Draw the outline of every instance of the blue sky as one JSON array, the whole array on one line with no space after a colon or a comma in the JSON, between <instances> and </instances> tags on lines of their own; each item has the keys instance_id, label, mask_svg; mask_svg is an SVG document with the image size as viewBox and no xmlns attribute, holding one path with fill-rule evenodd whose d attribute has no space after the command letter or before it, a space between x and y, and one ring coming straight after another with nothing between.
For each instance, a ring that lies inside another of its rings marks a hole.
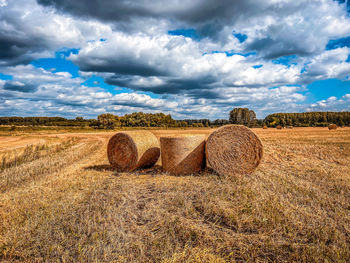
<instances>
[{"instance_id":1,"label":"blue sky","mask_svg":"<svg viewBox=\"0 0 350 263\"><path fill-rule=\"evenodd\" d=\"M100 8L86 9L91 4L89 0L74 2L66 0L22 0L14 1L0 0L0 46L0 116L34 116L95 117L101 113L110 112L120 115L137 111L170 113L175 118L226 118L233 107L247 107L254 110L260 119L273 112L330 111L350 111L350 5L348 1L319 0L299 1L268 1L258 2L251 0L230 2L205 0L179 2L171 0L165 5L163 1L155 1L147 5L137 0L131 6L129 0L113 1L103 0L99 2Z\"/></svg>"}]
</instances>

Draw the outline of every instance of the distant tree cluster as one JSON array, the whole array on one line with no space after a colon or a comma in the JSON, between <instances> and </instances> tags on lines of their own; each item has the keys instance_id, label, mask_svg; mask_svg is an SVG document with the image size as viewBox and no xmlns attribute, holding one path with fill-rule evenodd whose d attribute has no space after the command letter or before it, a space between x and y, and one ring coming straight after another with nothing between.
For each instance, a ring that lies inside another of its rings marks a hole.
<instances>
[{"instance_id":1,"label":"distant tree cluster","mask_svg":"<svg viewBox=\"0 0 350 263\"><path fill-rule=\"evenodd\" d=\"M339 126L350 126L350 112L318 112L296 113L278 113L269 115L263 120L257 119L254 111L247 108L234 108L229 115L229 120L223 119L219 119L212 121L208 119L194 119L174 120L170 114L158 113L150 113L136 112L122 116L115 115L111 113L105 113L98 116L97 119L85 119L82 117L77 117L74 119L68 119L60 117L0 117L0 125L27 126L71 126L82 127L89 126L98 129L114 129L120 127L196 127L219 127L231 123L245 125L249 127L264 127L262 126L272 127L283 126L281 127L292 126L298 127L317 126L325 127L331 124L335 124Z\"/></svg>"},{"instance_id":2,"label":"distant tree cluster","mask_svg":"<svg viewBox=\"0 0 350 263\"><path fill-rule=\"evenodd\" d=\"M176 127L176 121L172 118L170 114L167 115L163 113L154 113L156 114L151 113L135 112L136 113L128 114L121 116L115 115L110 113L102 114L98 116L97 120L90 123L91 127L103 129L113 129L117 127Z\"/></svg>"},{"instance_id":3,"label":"distant tree cluster","mask_svg":"<svg viewBox=\"0 0 350 263\"><path fill-rule=\"evenodd\" d=\"M244 125L250 127L258 127L262 126L263 122L263 121L256 118L256 115L254 111L247 108L235 108L230 112L229 117L229 123L236 124Z\"/></svg>"},{"instance_id":4,"label":"distant tree cluster","mask_svg":"<svg viewBox=\"0 0 350 263\"><path fill-rule=\"evenodd\" d=\"M80 126L78 127L89 126L98 129L112 129L120 127L207 127L220 126L228 123L228 120L219 120L211 121L208 119L196 119L174 120L170 114L158 113L151 113L135 112L133 113L122 116L115 115L111 113L105 113L98 116L97 119L89 119L87 120L82 117L77 117L74 119L68 119L60 117L0 117L0 125L35 126Z\"/></svg>"},{"instance_id":5,"label":"distant tree cluster","mask_svg":"<svg viewBox=\"0 0 350 263\"><path fill-rule=\"evenodd\" d=\"M304 127L325 127L331 124L335 124L338 126L350 126L350 112L308 112L304 113L277 113L269 115L263 120L264 124L270 127L275 127L279 125L283 126L283 127L287 126Z\"/></svg>"},{"instance_id":6,"label":"distant tree cluster","mask_svg":"<svg viewBox=\"0 0 350 263\"><path fill-rule=\"evenodd\" d=\"M176 121L182 123L182 125L184 125L184 127L209 127L213 124L212 123L209 119L186 119L182 120ZM184 124L185 122L187 124Z\"/></svg>"},{"instance_id":7,"label":"distant tree cluster","mask_svg":"<svg viewBox=\"0 0 350 263\"><path fill-rule=\"evenodd\" d=\"M196 127L194 128L203 127L216 127L224 125L229 123L229 120L220 119L213 121L208 120L210 119L194 119L174 120L170 114L167 115L163 113L150 113L136 112L131 114L127 114L123 116L118 116L110 113L102 114L98 116L97 120L90 123L90 126L95 128L102 129L113 129L119 127L181 127Z\"/></svg>"},{"instance_id":8,"label":"distant tree cluster","mask_svg":"<svg viewBox=\"0 0 350 263\"><path fill-rule=\"evenodd\" d=\"M235 108L230 112L229 119L230 123L236 124L240 124L244 125L249 126L253 125L256 121L256 115L254 111L247 108Z\"/></svg>"},{"instance_id":9,"label":"distant tree cluster","mask_svg":"<svg viewBox=\"0 0 350 263\"><path fill-rule=\"evenodd\" d=\"M61 117L0 117L0 125L7 125L28 126L88 126L91 120L85 120L81 117L77 117L76 119L68 119Z\"/></svg>"}]
</instances>

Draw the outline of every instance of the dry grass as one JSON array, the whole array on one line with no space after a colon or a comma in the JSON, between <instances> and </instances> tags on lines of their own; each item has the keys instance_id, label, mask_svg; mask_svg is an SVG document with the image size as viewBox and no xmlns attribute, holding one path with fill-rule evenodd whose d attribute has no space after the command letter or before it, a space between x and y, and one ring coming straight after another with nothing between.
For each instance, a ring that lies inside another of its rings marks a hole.
<instances>
[{"instance_id":1,"label":"dry grass","mask_svg":"<svg viewBox=\"0 0 350 263\"><path fill-rule=\"evenodd\" d=\"M78 138L70 138L70 139L62 141L58 143L52 143L54 142L46 143L30 144L23 147L18 147L12 150L3 151L0 155L1 159L0 164L0 172L7 168L14 167L18 166L23 163L33 161L42 157L62 151L70 147L75 144Z\"/></svg>"},{"instance_id":2,"label":"dry grass","mask_svg":"<svg viewBox=\"0 0 350 263\"><path fill-rule=\"evenodd\" d=\"M248 176L225 178L206 171L199 176L170 176L162 173L159 168L145 170L132 173L117 173L110 169L106 154L106 146L111 133L58 135L56 139L63 143L71 137L80 137L66 149L47 155L43 154L36 158L5 169L0 174L0 261L19 262L192 262L239 262L243 261L270 262L350 262L350 129L346 128L330 131L326 128L296 128L292 130L260 129L255 130L262 140L265 152L262 163L254 173ZM159 138L177 131L154 131ZM209 134L209 130L193 131Z\"/></svg>"}]
</instances>

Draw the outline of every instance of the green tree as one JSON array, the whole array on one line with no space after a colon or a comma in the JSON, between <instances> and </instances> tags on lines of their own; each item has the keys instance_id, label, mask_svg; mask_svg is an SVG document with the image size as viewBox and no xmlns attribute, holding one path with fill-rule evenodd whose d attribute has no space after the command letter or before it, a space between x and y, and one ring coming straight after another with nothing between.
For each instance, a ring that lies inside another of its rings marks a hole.
<instances>
[{"instance_id":1,"label":"green tree","mask_svg":"<svg viewBox=\"0 0 350 263\"><path fill-rule=\"evenodd\" d=\"M103 128L112 129L113 129L118 125L116 124L120 123L119 121L119 117L110 113L106 113L98 116L98 121Z\"/></svg>"},{"instance_id":2,"label":"green tree","mask_svg":"<svg viewBox=\"0 0 350 263\"><path fill-rule=\"evenodd\" d=\"M251 127L251 126L255 125L256 121L256 115L254 111L247 108L235 108L230 112L229 117L229 119L230 123L235 124L240 124Z\"/></svg>"},{"instance_id":3,"label":"green tree","mask_svg":"<svg viewBox=\"0 0 350 263\"><path fill-rule=\"evenodd\" d=\"M345 126L350 126L350 112L305 112L303 113L276 113L266 116L264 122L269 124L269 126L284 125L291 125L299 127L316 126L327 126L330 124L334 123L340 126L344 125Z\"/></svg>"}]
</instances>

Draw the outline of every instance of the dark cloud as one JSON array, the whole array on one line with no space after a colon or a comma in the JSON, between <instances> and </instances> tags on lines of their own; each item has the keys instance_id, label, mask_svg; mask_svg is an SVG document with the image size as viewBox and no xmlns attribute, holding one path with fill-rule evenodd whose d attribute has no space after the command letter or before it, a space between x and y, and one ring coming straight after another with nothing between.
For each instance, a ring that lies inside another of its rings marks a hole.
<instances>
[{"instance_id":1,"label":"dark cloud","mask_svg":"<svg viewBox=\"0 0 350 263\"><path fill-rule=\"evenodd\" d=\"M47 52L50 45L48 39L45 39L45 30L40 30L46 26L41 23L39 28L35 19L30 19L31 14L31 10L26 9L30 3L22 2L18 0L18 2L12 1L5 6L0 7L0 66L11 66L21 64L26 64L38 57L40 53ZM32 5L34 9L37 5ZM34 17L39 17L39 14ZM38 32L38 31L43 32L43 34Z\"/></svg>"},{"instance_id":2,"label":"dark cloud","mask_svg":"<svg viewBox=\"0 0 350 263\"><path fill-rule=\"evenodd\" d=\"M118 101L120 100L111 102L111 105L126 106L139 108L146 109L144 108L151 109L157 109L164 108L164 104L163 107L160 107L156 105L145 105L145 103L143 102L131 101L133 100L127 101Z\"/></svg>"},{"instance_id":3,"label":"dark cloud","mask_svg":"<svg viewBox=\"0 0 350 263\"><path fill-rule=\"evenodd\" d=\"M214 96L214 93L209 92L206 90L213 88L218 80L214 77L210 76L199 78L189 79L169 77L161 78L164 84L160 85L151 85L147 86L139 85L135 84L135 78L119 75L115 75L109 77L105 79L106 83L135 90L142 91L147 91L152 92L156 94L188 94L190 93L199 97L202 97L206 92L208 96Z\"/></svg>"},{"instance_id":4,"label":"dark cloud","mask_svg":"<svg viewBox=\"0 0 350 263\"><path fill-rule=\"evenodd\" d=\"M133 60L129 58L125 57L126 58L121 58L116 61L109 61L106 59L101 63L94 63L94 61L81 59L75 61L79 66L81 71L92 72L103 72L120 74L125 75L149 76L159 76L166 75L166 72L151 66L146 63L142 63L142 61L138 60Z\"/></svg>"},{"instance_id":5,"label":"dark cloud","mask_svg":"<svg viewBox=\"0 0 350 263\"><path fill-rule=\"evenodd\" d=\"M16 82L6 82L3 88L6 90L15 91L17 91L27 93L31 93L36 91L37 89L37 87L33 85L29 84L25 84Z\"/></svg>"},{"instance_id":6,"label":"dark cloud","mask_svg":"<svg viewBox=\"0 0 350 263\"><path fill-rule=\"evenodd\" d=\"M278 58L286 56L296 55L301 57L313 54L312 50L308 51L306 47L299 42L300 44L286 40L280 39L274 39L269 36L266 37L261 39L256 39L247 45L246 49L249 51L253 50L259 52L259 55L269 60Z\"/></svg>"},{"instance_id":7,"label":"dark cloud","mask_svg":"<svg viewBox=\"0 0 350 263\"><path fill-rule=\"evenodd\" d=\"M186 0L182 1L172 0L165 2L162 0L125 0L112 1L108 0L89 0L81 1L59 0L37 0L38 3L44 6L53 8L61 12L73 14L73 16L80 17L87 19L92 18L113 23L118 30L129 32L135 27L134 23L138 25L136 31L139 29L139 21L145 20L144 25L157 24L161 20L172 21L173 26L182 27L192 27L196 29L198 36L202 38L207 37L216 41L220 40L220 33L226 25L232 26L234 22L255 15L264 10L268 10L268 5L261 1L247 0L223 0L219 1L215 0Z\"/></svg>"},{"instance_id":8,"label":"dark cloud","mask_svg":"<svg viewBox=\"0 0 350 263\"><path fill-rule=\"evenodd\" d=\"M82 1L60 0L36 0L40 5L50 7L65 13L69 13L76 17L91 18L112 23L116 29L128 32L139 32L151 27L157 26L161 20L167 21L171 32L180 28L191 28L195 30L194 35L200 39L207 38L222 45L228 44L228 36L235 30L244 28L249 31L252 26L263 25L268 17L275 18L276 22L264 29L259 29L259 36L248 37L250 41L244 44L245 52L256 51L261 58L272 59L282 56L295 55L302 57L309 56L323 49L327 43L328 39L315 29L318 19L322 19L323 14L311 14L321 4L314 0L307 3L300 1L282 1L226 0L219 1L215 0L186 0L182 1L170 0L165 4L163 0L121 0L117 1L103 0L88 0ZM304 14L304 9L307 16L302 24L296 25L284 22L283 18L296 15L297 18L290 18L293 23L302 21L297 14ZM153 75L147 71L141 75ZM322 39L317 40L317 34L321 35ZM127 68L125 74L130 74ZM105 70L102 67L99 71Z\"/></svg>"},{"instance_id":9,"label":"dark cloud","mask_svg":"<svg viewBox=\"0 0 350 263\"><path fill-rule=\"evenodd\" d=\"M38 3L45 6L50 6L55 8L58 10L74 14L75 15L83 17L90 17L97 18L101 20L124 21L129 19L134 16L153 16L153 12L146 6L137 1L127 1L123 0L119 1L98 0L76 1L54 0L37 0Z\"/></svg>"},{"instance_id":10,"label":"dark cloud","mask_svg":"<svg viewBox=\"0 0 350 263\"><path fill-rule=\"evenodd\" d=\"M243 106L261 108L260 112L269 112L282 109L297 109L304 98L298 89L290 89L291 85L309 83L318 79L347 77L350 71L348 38L350 34L349 19L345 12L346 5L324 0L301 1L269 0L264 1L248 0L168 0L87 0L83 1L59 0L9 0L0 2L0 72L13 76L12 80L0 80L0 113L56 113L70 115L98 114L104 112L130 112L140 108L144 111L168 111L176 116L221 117L235 106ZM38 58L48 58L64 47L80 49L75 52L60 53L78 66L81 71L72 78L71 74L35 68L40 64L21 65ZM92 74L104 78L106 83L130 89L115 93L102 82L89 87L87 80ZM286 56L296 57L292 62ZM270 90L281 85L289 86ZM153 91L157 96L150 95Z\"/></svg>"},{"instance_id":11,"label":"dark cloud","mask_svg":"<svg viewBox=\"0 0 350 263\"><path fill-rule=\"evenodd\" d=\"M187 92L187 95L193 98L200 99L202 98L207 99L214 99L212 100L220 99L224 99L226 98L223 92L225 90L221 90L221 93L217 91L219 90L207 89L195 89Z\"/></svg>"},{"instance_id":12,"label":"dark cloud","mask_svg":"<svg viewBox=\"0 0 350 263\"><path fill-rule=\"evenodd\" d=\"M8 31L9 23L11 27L16 29L18 21L17 21L12 18L8 18L8 16L0 16L0 24L2 21L2 25L0 25L0 65L11 65L27 63L31 61L34 57L33 54L45 50L47 47L46 43L41 39L36 38L25 34L25 32L19 32L13 29ZM5 24L6 26L1 26Z\"/></svg>"},{"instance_id":13,"label":"dark cloud","mask_svg":"<svg viewBox=\"0 0 350 263\"><path fill-rule=\"evenodd\" d=\"M12 39L12 37L4 35L0 35L0 59L5 60L9 60L17 57L23 55L30 46L26 43L17 39Z\"/></svg>"},{"instance_id":14,"label":"dark cloud","mask_svg":"<svg viewBox=\"0 0 350 263\"><path fill-rule=\"evenodd\" d=\"M50 6L65 12L84 17L92 17L100 20L116 22L121 21L127 21L134 17L171 18L175 18L183 22L205 24L209 21L228 19L233 19L240 16L243 10L247 11L253 9L257 9L260 4L255 1L249 0L235 0L237 1L225 0L220 1L212 0L207 0L203 1L195 0L179 1L173 0L165 2L161 0L121 0L117 1L103 0L89 0L81 1L59 0L37 0L39 4L46 6ZM255 3L256 8L252 8L252 3Z\"/></svg>"}]
</instances>

